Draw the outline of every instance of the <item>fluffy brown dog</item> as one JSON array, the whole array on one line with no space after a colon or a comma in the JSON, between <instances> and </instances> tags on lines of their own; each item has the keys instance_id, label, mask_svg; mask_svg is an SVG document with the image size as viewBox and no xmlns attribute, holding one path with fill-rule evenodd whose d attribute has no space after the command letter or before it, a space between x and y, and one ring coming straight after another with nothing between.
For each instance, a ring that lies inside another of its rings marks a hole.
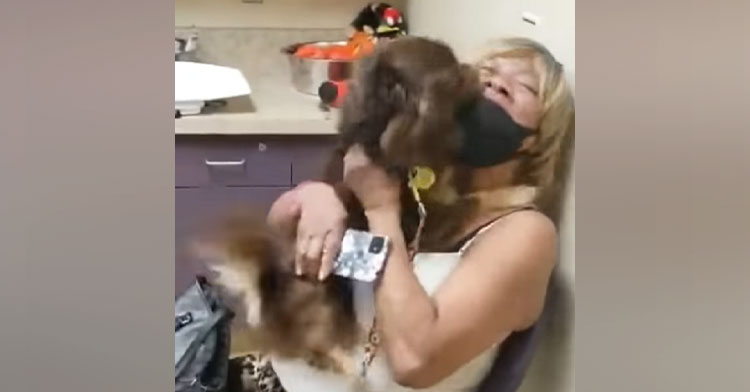
<instances>
[{"instance_id":1,"label":"fluffy brown dog","mask_svg":"<svg viewBox=\"0 0 750 392\"><path fill-rule=\"evenodd\" d=\"M429 166L436 172L438 181L431 192L436 200L457 192L458 184L449 173L461 144L455 121L456 112L481 94L478 77L470 67L460 64L449 47L439 42L422 38L405 37L380 45L372 55L360 62L343 109L339 129L341 144L332 157L332 164L323 179L335 186L349 213L348 228L367 229L362 207L340 182L342 156L351 145L361 144L372 161L403 177L405 188L408 169L415 165ZM290 358L302 358L319 368L351 373L356 369L346 353L365 337L355 320L350 283L346 279L334 276L323 282L311 281L293 275L293 244L262 222L262 218L244 213L233 213L196 247L218 273L216 282L241 301L249 332L255 335L259 350ZM404 205L403 226L406 240L413 238L419 220L410 192L402 192Z\"/></svg>"}]
</instances>

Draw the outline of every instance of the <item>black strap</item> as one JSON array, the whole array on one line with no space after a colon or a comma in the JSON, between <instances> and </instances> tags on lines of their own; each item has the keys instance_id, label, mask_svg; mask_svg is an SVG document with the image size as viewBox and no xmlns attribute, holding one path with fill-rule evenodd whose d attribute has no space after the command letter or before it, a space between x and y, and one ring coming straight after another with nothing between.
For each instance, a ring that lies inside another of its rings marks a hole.
<instances>
[{"instance_id":1,"label":"black strap","mask_svg":"<svg viewBox=\"0 0 750 392\"><path fill-rule=\"evenodd\" d=\"M461 238L449 251L458 252L465 244L477 235L480 231L489 226L493 224L499 220L515 212L532 209L536 209L536 207L532 205L525 205L509 209L493 219L481 225L473 230L468 234Z\"/></svg>"}]
</instances>

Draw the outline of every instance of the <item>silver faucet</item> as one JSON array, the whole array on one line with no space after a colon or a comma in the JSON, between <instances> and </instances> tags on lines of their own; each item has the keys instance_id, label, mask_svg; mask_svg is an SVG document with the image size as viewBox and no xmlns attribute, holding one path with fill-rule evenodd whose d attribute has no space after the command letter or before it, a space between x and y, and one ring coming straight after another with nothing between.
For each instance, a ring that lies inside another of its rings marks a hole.
<instances>
[{"instance_id":1,"label":"silver faucet","mask_svg":"<svg viewBox=\"0 0 750 392\"><path fill-rule=\"evenodd\" d=\"M175 61L179 60L183 60L189 53L196 51L198 43L198 33L193 31L188 37L184 38L179 38L175 37Z\"/></svg>"}]
</instances>

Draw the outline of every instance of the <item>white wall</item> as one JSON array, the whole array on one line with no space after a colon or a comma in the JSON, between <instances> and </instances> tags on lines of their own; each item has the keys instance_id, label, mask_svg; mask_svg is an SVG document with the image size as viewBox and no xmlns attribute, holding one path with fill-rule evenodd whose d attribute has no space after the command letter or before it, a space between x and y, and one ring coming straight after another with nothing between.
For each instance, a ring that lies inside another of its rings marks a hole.
<instances>
[{"instance_id":1,"label":"white wall","mask_svg":"<svg viewBox=\"0 0 750 392\"><path fill-rule=\"evenodd\" d=\"M481 44L489 39L501 36L514 35L527 36L543 42L568 69L572 82L574 77L575 63L575 0L409 0L406 7L408 20L412 34L426 35L443 40L450 44L459 55L465 58L474 54ZM525 11L530 11L541 17L541 22L536 27L522 21L520 14Z\"/></svg>"},{"instance_id":2,"label":"white wall","mask_svg":"<svg viewBox=\"0 0 750 392\"><path fill-rule=\"evenodd\" d=\"M412 34L424 35L440 39L451 45L464 60L470 60L484 42L492 38L515 35L533 38L545 44L566 68L568 78L574 87L575 77L575 0L408 0L406 13ZM560 274L564 284L561 310L537 354L521 392L567 392L575 390L572 344L574 317L575 233L575 197L574 174L571 174L569 190L566 202L565 216L561 225L561 249ZM541 22L535 26L521 21L521 13L528 10L541 18Z\"/></svg>"},{"instance_id":3,"label":"white wall","mask_svg":"<svg viewBox=\"0 0 750 392\"><path fill-rule=\"evenodd\" d=\"M363 6L368 3L368 0L264 0L263 4L245 3L240 0L175 0L175 26L182 27L188 27L194 25L200 27L226 27L233 28L242 27L275 28L345 28ZM404 1L400 0L388 2L402 9Z\"/></svg>"}]
</instances>

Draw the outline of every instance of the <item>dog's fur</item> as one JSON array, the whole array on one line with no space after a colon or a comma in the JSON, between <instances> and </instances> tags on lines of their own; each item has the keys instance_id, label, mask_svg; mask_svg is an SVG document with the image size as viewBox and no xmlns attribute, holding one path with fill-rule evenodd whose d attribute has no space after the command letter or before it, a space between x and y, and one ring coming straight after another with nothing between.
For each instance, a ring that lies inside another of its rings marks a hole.
<instances>
[{"instance_id":1,"label":"dog's fur","mask_svg":"<svg viewBox=\"0 0 750 392\"><path fill-rule=\"evenodd\" d=\"M456 111L480 95L478 76L470 67L459 63L450 48L440 42L414 37L404 37L378 46L373 55L360 61L343 109L339 129L341 144L332 157L332 163L324 180L332 184L346 205L349 217L348 227L366 229L366 219L356 199L340 181L342 156L351 145L361 144L373 162L404 178L405 188L407 170L414 165L430 166L437 173L438 181L434 187L432 200L443 200L457 194L460 184L450 175L460 142L455 120ZM354 316L351 288L347 280L333 276L320 283L293 275L293 244L257 217L236 212L222 222L211 237L204 239L197 248L218 274L216 281L230 293L241 298L246 315L245 320L250 333L257 334L258 349L284 357L305 359L316 367L352 374L356 364L347 359L346 353L365 337ZM415 205L409 192L402 192L404 205L403 228L407 241L414 237L418 221ZM442 219L449 219L450 213L443 213Z\"/></svg>"}]
</instances>

